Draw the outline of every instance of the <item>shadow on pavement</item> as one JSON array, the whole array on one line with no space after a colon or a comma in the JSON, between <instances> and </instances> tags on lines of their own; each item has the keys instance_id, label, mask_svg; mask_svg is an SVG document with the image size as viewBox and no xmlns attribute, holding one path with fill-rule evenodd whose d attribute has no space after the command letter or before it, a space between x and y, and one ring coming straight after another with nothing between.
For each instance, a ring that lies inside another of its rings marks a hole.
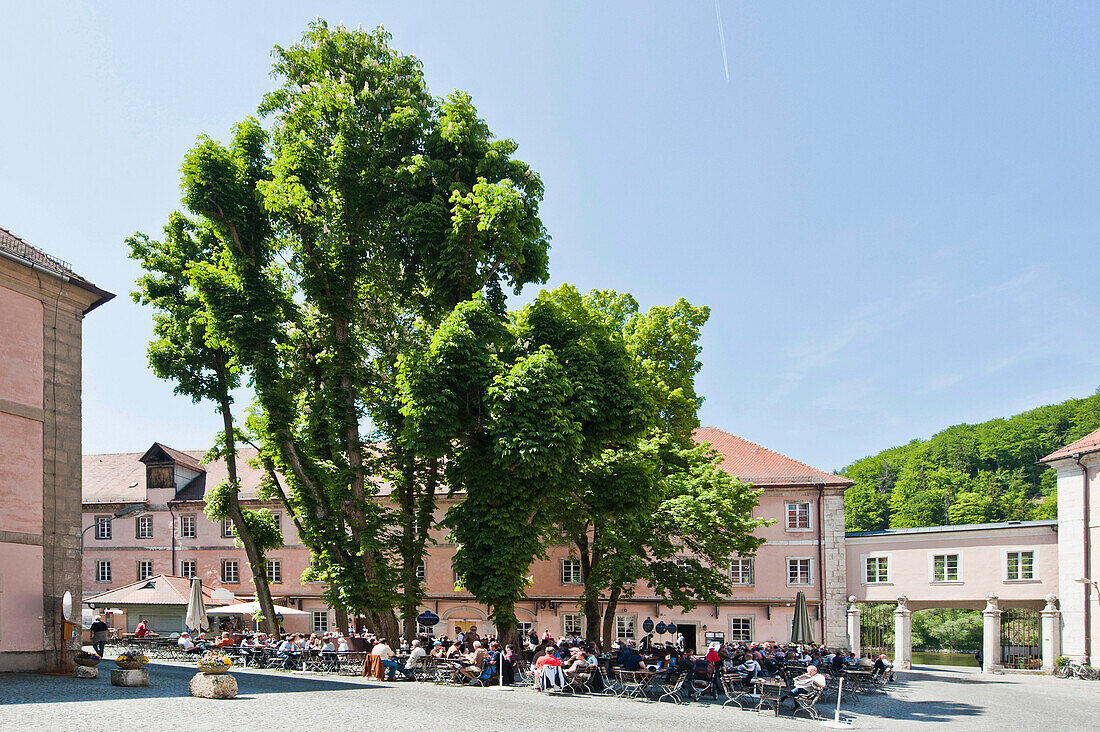
<instances>
[{"instance_id":1,"label":"shadow on pavement","mask_svg":"<svg viewBox=\"0 0 1100 732\"><path fill-rule=\"evenodd\" d=\"M196 672L194 668L153 663L148 664L151 685L147 687L115 687L110 685L110 673L113 663L105 662L100 665L100 676L96 679L77 679L67 675L23 674L0 674L0 707L8 705L136 699L189 697L188 683ZM369 690L387 687L363 683L264 673L236 673L240 699L270 693L283 693Z\"/></svg>"}]
</instances>

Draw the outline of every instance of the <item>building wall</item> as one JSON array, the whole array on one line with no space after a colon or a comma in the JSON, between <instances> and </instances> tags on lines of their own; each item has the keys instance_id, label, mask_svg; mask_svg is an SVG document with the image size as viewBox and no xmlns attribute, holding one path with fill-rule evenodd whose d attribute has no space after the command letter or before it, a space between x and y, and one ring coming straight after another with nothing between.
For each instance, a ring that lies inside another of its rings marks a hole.
<instances>
[{"instance_id":1,"label":"building wall","mask_svg":"<svg viewBox=\"0 0 1100 732\"><path fill-rule=\"evenodd\" d=\"M1095 666L1100 664L1100 602L1095 589L1075 581L1083 577L1095 580L1100 579L1100 471L1100 453L1093 453L1080 458L1087 471L1088 495L1084 490L1082 469L1072 459L1055 461L1052 465L1057 472L1059 555L1059 596L1063 622L1062 641L1064 654L1078 660L1085 660L1085 606L1087 601L1090 609L1091 658L1087 662ZM1085 546L1086 506L1088 511L1089 559L1086 566Z\"/></svg>"},{"instance_id":2,"label":"building wall","mask_svg":"<svg viewBox=\"0 0 1100 732\"><path fill-rule=\"evenodd\" d=\"M60 669L67 663L66 654L78 641L65 635L61 598L67 590L75 598L81 597L79 544L81 445L81 319L97 296L50 274L0 256L0 404L0 500L8 509L0 512L0 670L33 669Z\"/></svg>"},{"instance_id":3,"label":"building wall","mask_svg":"<svg viewBox=\"0 0 1100 732\"><path fill-rule=\"evenodd\" d=\"M978 530L909 530L849 536L846 542L848 591L860 602L894 602L903 595L909 598L909 608L947 607L983 609L990 595L998 596L1000 607L1023 607L1042 609L1046 595L1059 593L1058 556L1060 534L1053 525L1022 525ZM1033 551L1033 580L1009 580L1007 573L1007 553ZM932 574L933 558L937 555L958 555L958 582L935 582ZM868 584L866 573L868 557L886 557L889 582Z\"/></svg>"}]
</instances>

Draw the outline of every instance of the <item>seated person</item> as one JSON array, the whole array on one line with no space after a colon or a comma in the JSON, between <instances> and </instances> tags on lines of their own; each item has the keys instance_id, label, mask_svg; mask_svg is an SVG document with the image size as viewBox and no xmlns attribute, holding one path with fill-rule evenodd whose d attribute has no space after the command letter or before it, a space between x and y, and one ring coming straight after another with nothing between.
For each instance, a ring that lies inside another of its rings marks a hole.
<instances>
[{"instance_id":1,"label":"seated person","mask_svg":"<svg viewBox=\"0 0 1100 732\"><path fill-rule=\"evenodd\" d=\"M626 671L642 671L646 670L642 656L632 647L630 647L630 651L622 665L622 669Z\"/></svg>"},{"instance_id":2,"label":"seated person","mask_svg":"<svg viewBox=\"0 0 1100 732\"><path fill-rule=\"evenodd\" d=\"M806 673L795 678L793 686L784 692L779 701L781 702L786 699L810 693L811 691L824 689L826 685L826 680L824 675L819 673L816 666L811 665L806 668Z\"/></svg>"},{"instance_id":3,"label":"seated person","mask_svg":"<svg viewBox=\"0 0 1100 732\"><path fill-rule=\"evenodd\" d=\"M423 668L427 658L427 651L422 647L420 639L416 639L411 642L411 646L410 655L405 665L406 673L411 676L414 669Z\"/></svg>"},{"instance_id":4,"label":"seated person","mask_svg":"<svg viewBox=\"0 0 1100 732\"><path fill-rule=\"evenodd\" d=\"M440 659L445 657L446 652L441 641L435 641L430 652L431 657L436 659Z\"/></svg>"},{"instance_id":5,"label":"seated person","mask_svg":"<svg viewBox=\"0 0 1100 732\"><path fill-rule=\"evenodd\" d=\"M578 672L586 670L589 665L583 651L579 648L574 648L571 653L568 661L568 665L563 664L564 671L567 677L571 678L575 678Z\"/></svg>"},{"instance_id":6,"label":"seated person","mask_svg":"<svg viewBox=\"0 0 1100 732\"><path fill-rule=\"evenodd\" d=\"M739 674L743 683L747 684L751 682L753 678L760 674L762 669L760 663L750 656L740 664L734 668L734 671Z\"/></svg>"},{"instance_id":7,"label":"seated person","mask_svg":"<svg viewBox=\"0 0 1100 732\"><path fill-rule=\"evenodd\" d=\"M478 678L484 669L484 664L488 657L488 653L483 647L480 640L473 642L473 650L465 657L466 665L459 669L453 676L453 681L460 682L463 678L468 682L472 681Z\"/></svg>"},{"instance_id":8,"label":"seated person","mask_svg":"<svg viewBox=\"0 0 1100 732\"><path fill-rule=\"evenodd\" d=\"M189 654L202 654L205 649L196 644L189 633L184 632L177 641L179 647Z\"/></svg>"},{"instance_id":9,"label":"seated person","mask_svg":"<svg viewBox=\"0 0 1100 732\"><path fill-rule=\"evenodd\" d=\"M386 639L380 638L370 651L371 655L376 656L380 658L383 666L386 670L386 680L395 680L397 671L402 673L405 678L412 678L412 672L392 659L394 652L390 646L386 643Z\"/></svg>"},{"instance_id":10,"label":"seated person","mask_svg":"<svg viewBox=\"0 0 1100 732\"><path fill-rule=\"evenodd\" d=\"M225 648L234 646L235 644L232 638L228 632L223 632L220 638L216 641L215 645L219 648Z\"/></svg>"},{"instance_id":11,"label":"seated person","mask_svg":"<svg viewBox=\"0 0 1100 732\"><path fill-rule=\"evenodd\" d=\"M561 668L562 664L561 660L547 649L547 652L537 658L535 665L541 687L545 688L550 685L561 688Z\"/></svg>"}]
</instances>

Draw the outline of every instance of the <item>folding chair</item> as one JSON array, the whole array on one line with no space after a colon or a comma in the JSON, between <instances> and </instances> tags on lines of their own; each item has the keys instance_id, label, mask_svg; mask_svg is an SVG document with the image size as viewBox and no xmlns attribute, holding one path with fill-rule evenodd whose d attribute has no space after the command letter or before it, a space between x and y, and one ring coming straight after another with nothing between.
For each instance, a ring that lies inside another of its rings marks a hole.
<instances>
[{"instance_id":1,"label":"folding chair","mask_svg":"<svg viewBox=\"0 0 1100 732\"><path fill-rule=\"evenodd\" d=\"M661 675L660 677L655 677L653 682L657 687L659 694L657 701L660 702L667 699L678 705L684 701L681 694L681 690L687 678L687 674L682 670L674 668Z\"/></svg>"},{"instance_id":2,"label":"folding chair","mask_svg":"<svg viewBox=\"0 0 1100 732\"><path fill-rule=\"evenodd\" d=\"M822 718L816 708L816 704L821 694L821 689L816 689L812 692L791 697L795 701L795 706L792 712L792 716L796 715L800 712L806 712L811 719L818 720Z\"/></svg>"}]
</instances>

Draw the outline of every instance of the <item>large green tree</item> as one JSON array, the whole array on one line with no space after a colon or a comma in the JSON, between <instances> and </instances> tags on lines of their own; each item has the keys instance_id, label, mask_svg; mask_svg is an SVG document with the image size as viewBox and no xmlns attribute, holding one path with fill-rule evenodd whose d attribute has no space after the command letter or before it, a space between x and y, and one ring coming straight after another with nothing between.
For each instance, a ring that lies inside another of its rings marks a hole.
<instances>
[{"instance_id":1,"label":"large green tree","mask_svg":"<svg viewBox=\"0 0 1100 732\"><path fill-rule=\"evenodd\" d=\"M311 575L328 583L331 604L365 613L375 630L396 636L395 606L401 605L408 630L422 591L415 574L428 537L441 468L434 456L418 454L397 404L396 364L401 353L415 347L452 308L480 292L493 311L503 313L503 293L546 278L548 239L537 216L542 183L526 164L513 158L515 142L494 139L467 96L458 92L438 101L427 93L419 61L392 50L386 33L353 31L317 21L294 46L275 49L277 87L260 104L270 132L251 119L238 124L228 146L206 137L185 157L183 203L215 233L220 249L188 272L210 312L214 336L232 345L256 392L257 411L252 421L260 440L273 494L283 500L305 542L317 556ZM391 504L375 500L382 481L393 484Z\"/></svg>"},{"instance_id":2,"label":"large green tree","mask_svg":"<svg viewBox=\"0 0 1100 732\"><path fill-rule=\"evenodd\" d=\"M154 337L148 347L149 364L158 377L175 382L175 392L196 401L209 400L214 402L223 420L223 429L212 455L224 459L227 466L227 482L207 487L206 512L214 520L230 519L235 529L235 540L245 550L263 619L263 628L273 634L277 628L267 577L265 551L282 547L283 540L275 517L266 509L255 511L241 506L239 499L240 483L238 478L236 428L232 411L232 391L239 385L241 369L233 347L213 334L211 314L191 282L188 271L196 263L209 260L219 245L212 231L201 229L179 213L171 215L160 242L140 233L128 239L131 256L141 263L144 273L137 281L138 289L132 294L136 303L154 307Z\"/></svg>"}]
</instances>

